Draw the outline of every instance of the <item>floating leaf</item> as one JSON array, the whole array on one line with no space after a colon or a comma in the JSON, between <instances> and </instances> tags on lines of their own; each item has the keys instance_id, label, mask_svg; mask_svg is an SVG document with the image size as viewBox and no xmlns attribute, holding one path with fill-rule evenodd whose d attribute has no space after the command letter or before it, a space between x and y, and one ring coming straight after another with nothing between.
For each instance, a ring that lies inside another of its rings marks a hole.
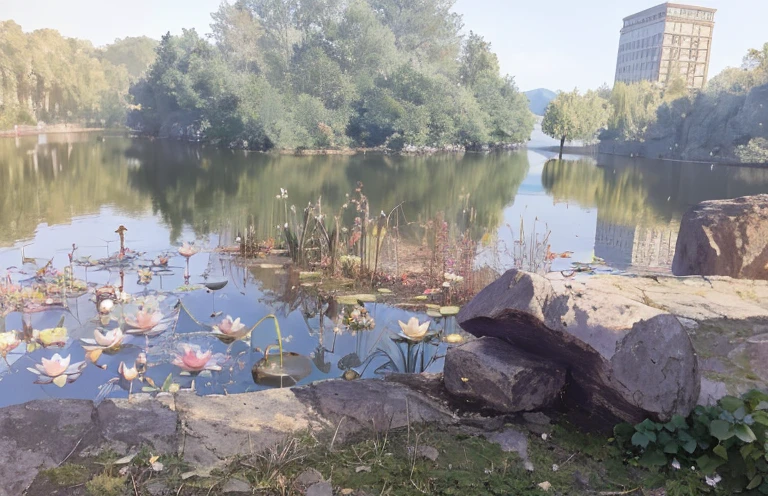
<instances>
[{"instance_id":1,"label":"floating leaf","mask_svg":"<svg viewBox=\"0 0 768 496\"><path fill-rule=\"evenodd\" d=\"M454 316L458 314L460 310L460 307L456 306L444 306L439 309L440 314L444 316Z\"/></svg>"},{"instance_id":2,"label":"floating leaf","mask_svg":"<svg viewBox=\"0 0 768 496\"><path fill-rule=\"evenodd\" d=\"M355 295L345 295L337 297L336 299L339 304L346 305L355 305L359 302L367 303L371 303L376 302L376 295L372 294L357 294Z\"/></svg>"}]
</instances>

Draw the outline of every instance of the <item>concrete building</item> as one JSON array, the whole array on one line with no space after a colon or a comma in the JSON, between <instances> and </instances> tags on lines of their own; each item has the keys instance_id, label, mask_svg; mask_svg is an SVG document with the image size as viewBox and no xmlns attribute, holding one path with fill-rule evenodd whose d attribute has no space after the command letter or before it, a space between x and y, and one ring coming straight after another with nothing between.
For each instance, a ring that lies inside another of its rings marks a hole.
<instances>
[{"instance_id":1,"label":"concrete building","mask_svg":"<svg viewBox=\"0 0 768 496\"><path fill-rule=\"evenodd\" d=\"M681 76L686 82L688 87L694 89L702 89L707 81L713 33L715 9L670 3L665 3L625 18L620 38L615 81L628 83L643 80L666 84L669 80Z\"/></svg>"}]
</instances>

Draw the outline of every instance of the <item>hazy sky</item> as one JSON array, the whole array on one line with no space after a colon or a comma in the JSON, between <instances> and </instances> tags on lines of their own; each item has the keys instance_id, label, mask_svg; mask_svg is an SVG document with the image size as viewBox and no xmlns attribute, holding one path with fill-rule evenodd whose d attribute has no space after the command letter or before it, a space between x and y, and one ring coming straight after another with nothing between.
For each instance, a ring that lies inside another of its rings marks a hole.
<instances>
[{"instance_id":1,"label":"hazy sky","mask_svg":"<svg viewBox=\"0 0 768 496\"><path fill-rule=\"evenodd\" d=\"M621 18L662 2L650 0L457 0L455 10L464 16L465 30L478 32L491 42L500 59L502 71L514 75L522 90L546 87L551 89L594 88L605 82L613 82ZM58 29L63 35L89 39L97 45L104 45L120 37L143 35L158 38L167 31L177 33L184 27L193 27L203 33L209 32L210 13L218 8L219 0L0 0L0 19L14 19L27 31L45 27ZM692 3L717 9L710 77L728 66L737 66L748 48L761 46L768 41L768 0L697 0Z\"/></svg>"}]
</instances>

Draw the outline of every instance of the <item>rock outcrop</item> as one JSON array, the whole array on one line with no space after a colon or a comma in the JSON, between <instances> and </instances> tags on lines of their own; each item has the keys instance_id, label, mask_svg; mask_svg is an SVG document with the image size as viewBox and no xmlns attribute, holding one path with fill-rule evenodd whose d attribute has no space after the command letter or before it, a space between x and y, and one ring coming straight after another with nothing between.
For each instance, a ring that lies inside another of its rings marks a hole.
<instances>
[{"instance_id":1,"label":"rock outcrop","mask_svg":"<svg viewBox=\"0 0 768 496\"><path fill-rule=\"evenodd\" d=\"M448 350L444 367L444 380L447 391L453 395L499 412L510 413L536 410L550 406L554 403L565 384L565 369L558 365L542 361L530 356L504 341L489 337L485 337Z\"/></svg>"},{"instance_id":2,"label":"rock outcrop","mask_svg":"<svg viewBox=\"0 0 768 496\"><path fill-rule=\"evenodd\" d=\"M695 206L685 213L681 222L672 269L673 273L678 276L697 275L715 275L746 279L768 280L768 195L757 195L729 200L706 201Z\"/></svg>"},{"instance_id":3,"label":"rock outcrop","mask_svg":"<svg viewBox=\"0 0 768 496\"><path fill-rule=\"evenodd\" d=\"M588 416L584 419L597 427L611 425L618 420L638 422L647 417L666 420L675 414L688 415L698 400L701 380L696 356L688 334L675 316L622 296L571 292L565 284L560 284L558 290L544 277L511 269L499 279L479 293L457 316L462 328L478 337L488 336L500 339L547 364L565 368L568 374L568 383L564 392L565 405Z\"/></svg>"}]
</instances>

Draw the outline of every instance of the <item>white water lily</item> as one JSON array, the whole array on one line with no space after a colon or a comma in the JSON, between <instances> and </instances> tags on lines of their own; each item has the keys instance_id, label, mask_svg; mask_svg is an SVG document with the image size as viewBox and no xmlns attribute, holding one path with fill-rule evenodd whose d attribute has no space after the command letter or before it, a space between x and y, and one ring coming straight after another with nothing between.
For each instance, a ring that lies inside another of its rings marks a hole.
<instances>
[{"instance_id":1,"label":"white water lily","mask_svg":"<svg viewBox=\"0 0 768 496\"><path fill-rule=\"evenodd\" d=\"M138 375L138 371L135 366L131 368L127 367L124 362L120 362L118 369L118 372L121 374L123 378L130 382L134 380Z\"/></svg>"},{"instance_id":2,"label":"white water lily","mask_svg":"<svg viewBox=\"0 0 768 496\"><path fill-rule=\"evenodd\" d=\"M94 329L94 339L81 339L83 347L86 351L93 351L97 349L106 350L117 350L121 345L124 338L124 334L120 328L116 328L103 334L98 329Z\"/></svg>"},{"instance_id":3,"label":"white water lily","mask_svg":"<svg viewBox=\"0 0 768 496\"><path fill-rule=\"evenodd\" d=\"M63 387L65 384L73 382L82 375L82 371L86 366L85 361L70 365L71 355L62 358L57 352L51 359L42 358L41 364L35 364L35 368L28 368L29 371L39 376L34 384L48 384L53 383L59 387Z\"/></svg>"},{"instance_id":4,"label":"white water lily","mask_svg":"<svg viewBox=\"0 0 768 496\"><path fill-rule=\"evenodd\" d=\"M401 336L402 336L411 341L416 342L422 341L426 337L430 323L428 320L421 325L417 317L411 317L406 325L403 321L398 321L402 331Z\"/></svg>"}]
</instances>

